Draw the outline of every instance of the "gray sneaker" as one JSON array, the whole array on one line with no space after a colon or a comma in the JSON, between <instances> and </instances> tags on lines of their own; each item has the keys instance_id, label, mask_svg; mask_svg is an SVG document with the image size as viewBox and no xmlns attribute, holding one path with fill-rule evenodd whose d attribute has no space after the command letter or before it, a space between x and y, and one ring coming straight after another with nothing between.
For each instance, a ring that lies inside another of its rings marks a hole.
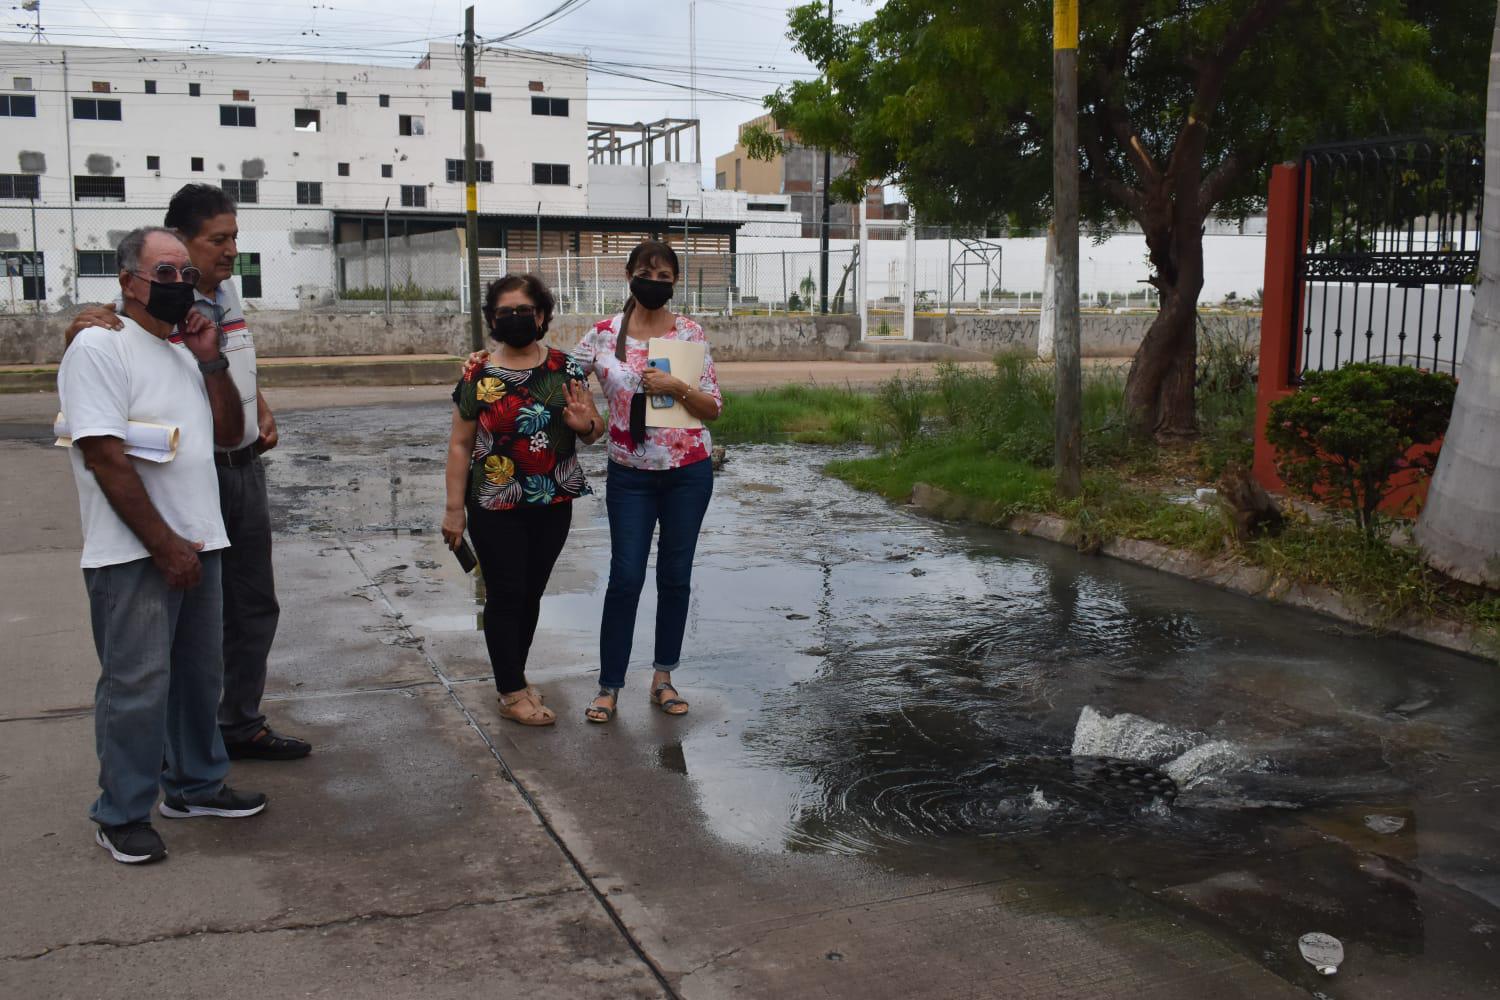
<instances>
[{"instance_id":1,"label":"gray sneaker","mask_svg":"<svg viewBox=\"0 0 1500 1000\"><path fill-rule=\"evenodd\" d=\"M187 818L205 816L232 818L242 818L256 815L266 809L267 797L262 793L238 793L225 784L209 799L195 803L189 803L170 797L165 797L158 807L163 816L173 818Z\"/></svg>"},{"instance_id":2,"label":"gray sneaker","mask_svg":"<svg viewBox=\"0 0 1500 1000\"><path fill-rule=\"evenodd\" d=\"M126 864L146 864L166 859L167 851L163 841L148 822L137 822L114 826L99 825L95 839L97 844L111 853L115 861Z\"/></svg>"}]
</instances>

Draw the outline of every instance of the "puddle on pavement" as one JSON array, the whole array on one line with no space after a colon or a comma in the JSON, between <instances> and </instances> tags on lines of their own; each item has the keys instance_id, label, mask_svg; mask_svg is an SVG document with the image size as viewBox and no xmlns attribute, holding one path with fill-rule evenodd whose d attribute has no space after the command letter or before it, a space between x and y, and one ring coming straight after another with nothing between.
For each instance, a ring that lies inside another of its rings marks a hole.
<instances>
[{"instance_id":1,"label":"puddle on pavement","mask_svg":"<svg viewBox=\"0 0 1500 1000\"><path fill-rule=\"evenodd\" d=\"M1347 635L1330 623L1004 533L941 526L820 477L814 466L834 451L774 446L732 449L700 542L683 686L713 689L728 718L699 718L678 742L654 750L656 767L687 776L709 831L739 848L852 857L908 874L1041 880L1105 907L1143 901L1207 926L1292 982L1336 996L1362 965L1415 963L1463 996L1500 987L1500 670L1408 643ZM404 442L379 455L346 440L344 453L319 432L339 425L329 414L292 414L312 451L333 461L294 463L273 490L285 531L312 525L368 526L377 497L390 524L436 522L442 470L408 460L443 445L443 412L374 410ZM547 598L540 633L591 640L603 577L590 592ZM1338 980L1322 981L1298 956L1297 939L1311 930L1339 936L1349 953ZM310 490L317 468L338 482L356 465L394 477L339 499ZM562 565L607 564L607 534L576 533ZM574 520L602 522L602 503ZM654 616L648 587L639 618Z\"/></svg>"}]
</instances>

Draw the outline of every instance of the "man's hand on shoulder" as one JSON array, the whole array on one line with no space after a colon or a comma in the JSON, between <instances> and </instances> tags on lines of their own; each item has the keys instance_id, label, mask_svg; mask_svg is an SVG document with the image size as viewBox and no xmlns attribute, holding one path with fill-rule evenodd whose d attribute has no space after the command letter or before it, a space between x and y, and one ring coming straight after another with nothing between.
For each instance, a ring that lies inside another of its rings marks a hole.
<instances>
[{"instance_id":1,"label":"man's hand on shoulder","mask_svg":"<svg viewBox=\"0 0 1500 1000\"><path fill-rule=\"evenodd\" d=\"M74 317L65 334L65 347L71 344L78 334L87 328L98 327L119 331L123 329L123 323L117 313L113 304L97 304L86 306Z\"/></svg>"}]
</instances>

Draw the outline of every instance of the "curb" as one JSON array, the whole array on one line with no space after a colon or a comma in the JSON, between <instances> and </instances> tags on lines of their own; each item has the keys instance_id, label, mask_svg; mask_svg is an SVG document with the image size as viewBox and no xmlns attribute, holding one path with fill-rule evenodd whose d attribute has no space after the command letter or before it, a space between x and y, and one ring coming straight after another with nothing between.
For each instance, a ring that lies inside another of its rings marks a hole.
<instances>
[{"instance_id":1,"label":"curb","mask_svg":"<svg viewBox=\"0 0 1500 1000\"><path fill-rule=\"evenodd\" d=\"M1331 589L1292 582L1229 556L1208 558L1153 542L1134 539L1117 539L1104 543L1097 551L1102 555L1251 598L1308 611L1382 635L1393 635L1489 662L1497 660L1495 640L1480 629L1451 620L1404 619L1380 625L1369 611L1352 604ZM1007 515L995 504L958 495L924 483L917 483L912 492L909 504L940 520L978 523L1078 549L1078 532L1061 517L1043 514Z\"/></svg>"},{"instance_id":2,"label":"curb","mask_svg":"<svg viewBox=\"0 0 1500 1000\"><path fill-rule=\"evenodd\" d=\"M456 382L464 359L454 358L397 359L376 361L355 360L306 363L261 363L257 372L258 385L266 387L299 387L325 385L366 387L370 386L445 385ZM27 369L0 371L0 394L9 394L56 390L57 365L48 365Z\"/></svg>"}]
</instances>

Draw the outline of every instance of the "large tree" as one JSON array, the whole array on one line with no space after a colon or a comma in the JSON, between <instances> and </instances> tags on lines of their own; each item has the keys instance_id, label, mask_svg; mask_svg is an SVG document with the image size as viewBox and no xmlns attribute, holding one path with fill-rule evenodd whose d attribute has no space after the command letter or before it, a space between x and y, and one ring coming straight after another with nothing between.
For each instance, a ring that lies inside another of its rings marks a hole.
<instances>
[{"instance_id":1,"label":"large tree","mask_svg":"<svg viewBox=\"0 0 1500 1000\"><path fill-rule=\"evenodd\" d=\"M1486 41L1495 5L1489 0L1082 0L1079 115L1084 217L1101 233L1130 220L1142 227L1161 307L1136 356L1125 394L1130 420L1136 431L1174 437L1195 431L1196 305L1204 281L1203 226L1211 215L1242 216L1264 195L1269 165L1289 157L1308 141L1477 124L1482 110ZM806 144L830 147L853 158L835 193L857 201L867 180L898 182L925 222L1031 229L1043 225L1051 209L1051 0L890 0L860 25L833 25L817 2L791 11L789 37L823 74L781 89L765 101L777 121ZM768 156L777 142L764 131L750 134L752 151Z\"/></svg>"},{"instance_id":2,"label":"large tree","mask_svg":"<svg viewBox=\"0 0 1500 1000\"><path fill-rule=\"evenodd\" d=\"M1498 12L1491 51L1485 166L1486 191L1480 258L1480 274L1452 419L1417 531L1417 538L1430 562L1445 573L1471 583L1500 586L1500 16Z\"/></svg>"}]
</instances>

